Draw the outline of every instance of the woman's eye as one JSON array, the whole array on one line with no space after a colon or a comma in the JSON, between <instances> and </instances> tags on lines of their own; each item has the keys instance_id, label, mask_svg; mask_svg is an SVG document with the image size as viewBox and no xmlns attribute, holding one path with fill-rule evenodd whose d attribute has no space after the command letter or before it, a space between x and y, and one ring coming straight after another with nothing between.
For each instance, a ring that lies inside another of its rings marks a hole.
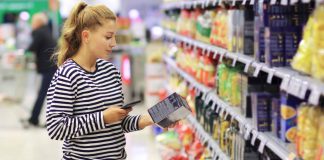
<instances>
[{"instance_id":1,"label":"woman's eye","mask_svg":"<svg viewBox=\"0 0 324 160\"><path fill-rule=\"evenodd\" d=\"M107 40L109 40L113 37L106 37Z\"/></svg>"}]
</instances>

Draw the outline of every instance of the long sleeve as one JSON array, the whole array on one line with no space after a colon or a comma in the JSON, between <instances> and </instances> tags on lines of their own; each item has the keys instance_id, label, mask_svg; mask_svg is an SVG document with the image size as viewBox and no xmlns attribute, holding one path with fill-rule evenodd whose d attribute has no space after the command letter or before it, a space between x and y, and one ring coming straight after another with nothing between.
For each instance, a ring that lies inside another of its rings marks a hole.
<instances>
[{"instance_id":1,"label":"long sleeve","mask_svg":"<svg viewBox=\"0 0 324 160\"><path fill-rule=\"evenodd\" d=\"M122 127L124 132L127 133L136 131L141 130L139 127L138 123L139 123L140 116L138 115L136 116L127 116L122 122Z\"/></svg>"},{"instance_id":2,"label":"long sleeve","mask_svg":"<svg viewBox=\"0 0 324 160\"><path fill-rule=\"evenodd\" d=\"M64 140L76 138L83 135L105 128L103 117L103 112L97 112L89 114L85 114L80 116L73 116L73 105L75 98L75 92L71 84L72 81L68 78L62 75L58 75L52 80L51 85L48 91L47 96L48 101L47 106L46 121L48 133L51 138L57 140Z\"/></svg>"},{"instance_id":3,"label":"long sleeve","mask_svg":"<svg viewBox=\"0 0 324 160\"><path fill-rule=\"evenodd\" d=\"M36 52L34 53L38 54L39 48L43 46L41 46L42 44L42 35L38 30L37 32L36 30L32 32L32 43L30 45L27 50L29 51Z\"/></svg>"}]
</instances>

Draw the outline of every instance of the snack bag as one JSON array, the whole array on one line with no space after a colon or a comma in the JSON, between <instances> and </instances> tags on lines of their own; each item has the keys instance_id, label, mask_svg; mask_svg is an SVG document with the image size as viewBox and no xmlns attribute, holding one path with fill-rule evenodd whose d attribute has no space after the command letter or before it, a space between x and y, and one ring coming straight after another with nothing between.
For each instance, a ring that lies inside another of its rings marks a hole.
<instances>
[{"instance_id":1,"label":"snack bag","mask_svg":"<svg viewBox=\"0 0 324 160\"><path fill-rule=\"evenodd\" d=\"M320 123L318 135L317 142L318 142L317 147L316 160L324 160L324 123ZM322 112L322 116L321 116L319 121L322 122L324 122L324 115Z\"/></svg>"},{"instance_id":2,"label":"snack bag","mask_svg":"<svg viewBox=\"0 0 324 160\"><path fill-rule=\"evenodd\" d=\"M310 106L307 106L303 104L298 108L297 128L296 143L297 155L300 157L304 156L303 155L303 150L305 135L305 121L307 117Z\"/></svg>"},{"instance_id":3,"label":"snack bag","mask_svg":"<svg viewBox=\"0 0 324 160\"><path fill-rule=\"evenodd\" d=\"M313 42L312 47L314 50L314 52L312 64L313 64L312 69L312 73L315 78L322 80L324 80L324 62L323 64L324 58L324 6L322 5L320 6L318 6L314 13L314 18L313 35Z\"/></svg>"},{"instance_id":4,"label":"snack bag","mask_svg":"<svg viewBox=\"0 0 324 160\"><path fill-rule=\"evenodd\" d=\"M312 47L313 47L312 43L313 39L312 34L314 23L314 18L311 16L308 21L303 34L303 39L300 43L298 48L297 53L294 57L291 63L292 67L293 68L304 73L309 74L311 73L312 53Z\"/></svg>"},{"instance_id":5,"label":"snack bag","mask_svg":"<svg viewBox=\"0 0 324 160\"><path fill-rule=\"evenodd\" d=\"M318 134L319 118L320 117L322 113L320 107L310 107L310 108L307 114L307 119L305 119L305 127L304 134L305 132L304 138L305 136L303 143L303 152L302 150L303 156L301 157L305 160L314 160L316 156L316 151Z\"/></svg>"}]
</instances>

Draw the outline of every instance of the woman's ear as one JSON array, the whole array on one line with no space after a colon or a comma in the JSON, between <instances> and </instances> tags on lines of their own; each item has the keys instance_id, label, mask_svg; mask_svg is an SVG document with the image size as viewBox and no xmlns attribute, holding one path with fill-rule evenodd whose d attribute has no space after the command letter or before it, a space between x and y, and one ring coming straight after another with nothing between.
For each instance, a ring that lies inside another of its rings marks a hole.
<instances>
[{"instance_id":1,"label":"woman's ear","mask_svg":"<svg viewBox=\"0 0 324 160\"><path fill-rule=\"evenodd\" d=\"M90 31L88 30L84 30L81 32L81 36L82 42L87 44L89 41L90 35Z\"/></svg>"}]
</instances>

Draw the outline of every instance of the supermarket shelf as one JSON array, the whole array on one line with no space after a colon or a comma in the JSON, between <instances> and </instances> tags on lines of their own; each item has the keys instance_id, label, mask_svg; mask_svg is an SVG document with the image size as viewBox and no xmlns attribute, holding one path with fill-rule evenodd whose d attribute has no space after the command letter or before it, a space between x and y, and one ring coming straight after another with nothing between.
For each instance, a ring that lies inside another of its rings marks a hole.
<instances>
[{"instance_id":1,"label":"supermarket shelf","mask_svg":"<svg viewBox=\"0 0 324 160\"><path fill-rule=\"evenodd\" d=\"M217 157L222 160L230 160L230 157L229 157L221 150L219 146L216 142L203 128L192 115L190 115L187 117L187 121L191 123L191 125L195 128L196 132L200 138L204 143L206 142L208 147L211 148L212 148L212 155L213 159L217 159L215 158Z\"/></svg>"},{"instance_id":2,"label":"supermarket shelf","mask_svg":"<svg viewBox=\"0 0 324 160\"><path fill-rule=\"evenodd\" d=\"M252 125L251 120L246 118L240 114L237 108L231 106L226 102L219 98L216 94L212 93L211 93L206 96L206 101L212 101L217 105L213 105L213 107L218 106L217 108L213 108L217 111L216 112L221 114L225 114L225 117L229 116L237 121L243 129L241 134L243 134L245 139L245 140L252 139L251 143L254 145L256 139L260 139L260 144L258 150L258 151L262 153L264 149L265 145L266 146L282 159L287 160L290 156L294 155L294 151L293 150L288 148L288 144L284 143L278 138L274 136L269 133L263 132L258 132ZM254 136L250 137L251 133Z\"/></svg>"},{"instance_id":3,"label":"supermarket shelf","mask_svg":"<svg viewBox=\"0 0 324 160\"><path fill-rule=\"evenodd\" d=\"M164 3L161 9L163 10L178 9L182 9L199 8L214 7L223 3L226 3L234 6L234 5L238 4L247 5L254 5L254 4L256 0L188 0L183 0L181 1ZM287 0L282 0L280 4L283 5L288 5L289 1ZM290 3L290 4L294 4L298 2L298 0L291 0ZM323 3L324 0L316 0L317 3ZM311 1L309 0L303 0L303 3L308 3ZM275 3L277 1L271 1L271 3Z\"/></svg>"},{"instance_id":4,"label":"supermarket shelf","mask_svg":"<svg viewBox=\"0 0 324 160\"><path fill-rule=\"evenodd\" d=\"M226 119L229 115L232 120L236 120L239 124L241 129L240 132L246 140L251 139L251 143L253 146L257 138L261 141L258 150L258 151L262 153L265 147L265 146L271 150L282 159L286 160L290 159L296 155L293 150L288 149L287 144L284 143L276 137L271 135L270 133L258 132L252 125L251 120L246 118L240 114L237 108L231 106L226 102L221 99L211 90L206 93L205 91L205 102L210 103L208 102L213 101L212 109L213 109L218 113L225 115ZM170 66L180 75L190 83L193 83L194 86L199 86L199 83L196 81L189 75L179 68L175 68L175 62L171 59L167 57L164 57L165 62ZM199 87L196 88L200 89Z\"/></svg>"},{"instance_id":5,"label":"supermarket shelf","mask_svg":"<svg viewBox=\"0 0 324 160\"><path fill-rule=\"evenodd\" d=\"M201 48L205 51L203 52L207 54L213 53L213 56L215 59L218 54L221 61L225 57L233 61L232 65L235 66L236 63L239 62L243 63L245 66L244 72L247 72L250 67L255 68L253 76L257 77L261 70L262 71L268 74L267 82L271 84L273 77L277 77L283 80L282 81L280 88L290 94L302 99L306 99L306 92L310 90L310 95L308 99L308 103L315 105L319 105L321 96L324 96L324 83L318 80L316 80L306 75L302 75L298 72L286 67L270 67L263 63L255 61L252 57L241 54L229 52L228 50L215 46L198 41L178 34L169 30L164 30L164 35L170 39L181 41L184 42L188 46L193 46Z\"/></svg>"},{"instance_id":6,"label":"supermarket shelf","mask_svg":"<svg viewBox=\"0 0 324 160\"><path fill-rule=\"evenodd\" d=\"M199 92L203 92L201 93L206 94L212 90L212 88L207 87L199 83L191 76L178 67L177 66L174 60L171 59L166 57L163 57L165 62L169 65L168 66L172 67L172 69L176 71L178 73L183 76L184 79L188 81L192 88L193 87Z\"/></svg>"},{"instance_id":7,"label":"supermarket shelf","mask_svg":"<svg viewBox=\"0 0 324 160\"><path fill-rule=\"evenodd\" d=\"M213 7L217 5L224 3L222 2L227 3L233 5L240 3L244 5L247 4L247 0L192 0L190 1L186 0L182 0L184 1L171 2L163 4L162 9L165 10L175 9L179 8L183 9L198 8L196 7L200 8ZM250 0L249 4L251 2ZM252 2L254 2L253 0Z\"/></svg>"},{"instance_id":8,"label":"supermarket shelf","mask_svg":"<svg viewBox=\"0 0 324 160\"><path fill-rule=\"evenodd\" d=\"M213 159L216 159L217 157L222 160L230 160L230 158L222 151L217 143L203 128L192 115L188 115L186 119L193 127L198 137L204 145L206 143L208 148L211 150L212 154L211 154ZM169 86L170 85L165 85L167 90L168 94L172 94L173 92Z\"/></svg>"}]
</instances>

